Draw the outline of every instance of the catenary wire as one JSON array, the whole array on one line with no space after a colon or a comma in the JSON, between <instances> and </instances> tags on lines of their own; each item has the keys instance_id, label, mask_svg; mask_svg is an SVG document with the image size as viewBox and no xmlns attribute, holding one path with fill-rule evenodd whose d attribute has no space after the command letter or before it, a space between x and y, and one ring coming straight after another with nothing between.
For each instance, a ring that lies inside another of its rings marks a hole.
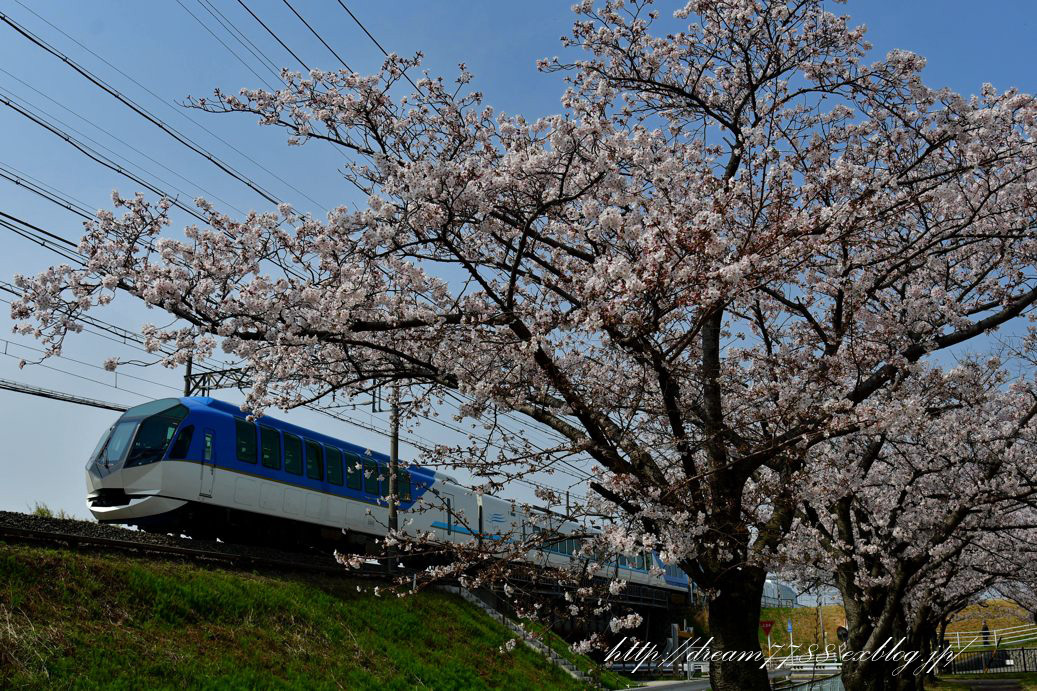
<instances>
[{"instance_id":1,"label":"catenary wire","mask_svg":"<svg viewBox=\"0 0 1037 691\"><path fill-rule=\"evenodd\" d=\"M283 184L290 189L325 211L327 208L271 169L255 159L245 152L198 120L192 117L182 108L175 107L149 87L97 53L68 33L39 14L19 0L15 0L21 7L56 31L83 50L112 69L183 119L206 133L255 166Z\"/></svg>"}]
</instances>

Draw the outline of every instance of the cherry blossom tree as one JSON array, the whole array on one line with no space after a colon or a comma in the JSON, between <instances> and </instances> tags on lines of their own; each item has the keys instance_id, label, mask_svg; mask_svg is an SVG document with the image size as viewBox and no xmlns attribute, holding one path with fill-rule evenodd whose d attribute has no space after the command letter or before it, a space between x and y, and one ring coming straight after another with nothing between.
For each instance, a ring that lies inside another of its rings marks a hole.
<instances>
[{"instance_id":1,"label":"cherry blossom tree","mask_svg":"<svg viewBox=\"0 0 1037 691\"><path fill-rule=\"evenodd\" d=\"M999 584L1026 579L1037 522L1034 501L1037 496L1037 398L1025 380L1008 385L1006 372L996 363L970 361L948 370L932 369L897 392L887 392L885 420L868 431L819 445L812 452L798 529L810 534L788 541L785 547L833 581L841 591L850 633L849 648L855 651L877 651L888 638L906 640L903 649L925 653L897 675L904 661L872 660L844 664L843 678L846 689L916 689L927 659L948 617Z\"/></svg>"},{"instance_id":2,"label":"cherry blossom tree","mask_svg":"<svg viewBox=\"0 0 1037 691\"><path fill-rule=\"evenodd\" d=\"M560 114L533 121L494 112L477 93L459 95L470 77L463 70L457 87L426 76L404 97L401 80L418 62L392 56L373 77L341 71L285 72L286 88L199 99L194 105L213 112L246 113L286 130L292 143L323 143L356 157L345 176L368 200L362 209L340 208L319 219L286 206L236 219L199 200L209 224L170 235L168 202L115 196L116 212L103 211L82 240L85 268L61 266L18 282L25 293L12 315L56 353L82 313L125 290L181 319L183 328L147 328L149 343L174 346L168 366L221 349L247 362L254 376L249 408L289 407L395 380L428 405L454 391L467 396L462 415L520 414L564 441L540 452L512 438L517 466L532 471L579 453L596 464L595 499L623 515L613 542L654 548L708 592L711 631L717 650L758 651L757 624L765 573L793 526L811 448L883 424L889 401L937 354L1031 314L1034 305L1035 101L1029 96L986 86L972 99L921 83L922 58L899 50L871 63L863 31L815 1L693 0L676 11L686 30L657 36L651 3L611 1L599 6L583 1L567 44L585 59L540 63L569 79ZM765 673L745 663L717 663L712 669L714 689L767 689ZM474 453L454 460L489 478L508 464Z\"/></svg>"}]
</instances>

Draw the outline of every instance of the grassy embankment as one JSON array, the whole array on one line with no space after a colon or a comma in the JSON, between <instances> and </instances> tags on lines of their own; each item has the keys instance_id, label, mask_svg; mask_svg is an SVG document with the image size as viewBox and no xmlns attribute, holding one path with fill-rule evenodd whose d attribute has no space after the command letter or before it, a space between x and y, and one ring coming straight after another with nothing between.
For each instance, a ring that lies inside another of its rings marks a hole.
<instances>
[{"instance_id":1,"label":"grassy embankment","mask_svg":"<svg viewBox=\"0 0 1037 691\"><path fill-rule=\"evenodd\" d=\"M638 684L621 675L597 665L587 657L575 653L566 641L548 629L543 625L531 620L523 620L523 624L527 630L539 636L542 642L571 663L582 672L591 676L607 689L624 689L638 686Z\"/></svg>"},{"instance_id":2,"label":"grassy embankment","mask_svg":"<svg viewBox=\"0 0 1037 691\"><path fill-rule=\"evenodd\" d=\"M980 631L985 620L991 630L1017 626L1032 622L1027 612L1014 603L1003 600L989 600L981 604L972 605L959 613L948 627L948 639L956 631ZM771 639L773 645L785 645L790 641L785 624L790 618L793 623L792 641L798 645L820 644L821 638L816 607L803 607L799 608L763 608L760 619L774 621ZM823 626L829 643L837 643L836 629L844 623L845 615L841 605L825 605L820 609ZM766 637L760 631L761 646L766 650ZM976 650L982 646L972 646Z\"/></svg>"},{"instance_id":3,"label":"grassy embankment","mask_svg":"<svg viewBox=\"0 0 1037 691\"><path fill-rule=\"evenodd\" d=\"M826 632L828 642L838 645L836 630L844 622L844 611L841 605L826 605L821 608L821 622L823 629L819 628L817 607L783 608L764 608L761 612L761 620L770 620L774 622L771 634L771 642L776 648L775 653L779 653L777 646L787 646L790 640L786 625L788 620L792 619L793 631L790 638L795 645L806 646L813 644L820 644L822 640L821 631ZM767 636L760 630L760 643L763 650L767 651ZM801 648L797 653L805 655L806 651Z\"/></svg>"},{"instance_id":4,"label":"grassy embankment","mask_svg":"<svg viewBox=\"0 0 1037 691\"><path fill-rule=\"evenodd\" d=\"M456 596L433 592L400 599L357 592L358 583L345 577L265 575L115 556L91 556L63 551L0 544L0 688L261 688L282 687L371 689L579 688L577 681L520 643L508 654L497 651L511 635L508 630Z\"/></svg>"}]
</instances>

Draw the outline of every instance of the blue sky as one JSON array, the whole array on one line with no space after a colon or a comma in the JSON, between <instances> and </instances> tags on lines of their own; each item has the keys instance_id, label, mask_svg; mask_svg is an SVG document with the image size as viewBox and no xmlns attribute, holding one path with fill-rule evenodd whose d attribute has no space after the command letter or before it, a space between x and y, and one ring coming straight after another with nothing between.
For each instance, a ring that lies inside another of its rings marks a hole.
<instances>
[{"instance_id":1,"label":"blue sky","mask_svg":"<svg viewBox=\"0 0 1037 691\"><path fill-rule=\"evenodd\" d=\"M256 126L249 118L178 113L176 103L188 96L206 96L215 86L230 91L259 85L257 77L209 34L187 10L203 21L261 75L269 79L255 58L223 32L199 0L136 2L129 0L3 0L0 11L49 42L297 208L312 211L356 200L336 170L342 159L324 146L286 147L282 131ZM452 78L460 61L475 74L474 85L497 110L537 117L556 111L561 89L558 78L536 73L536 58L561 54L560 40L572 19L568 1L483 2L351 1L346 3L387 49L405 54L423 50L429 71ZM998 87L1037 91L1037 42L1033 42L1037 4L1025 0L869 0L831 6L867 26L878 55L897 47L927 56L926 82L972 94L987 80ZM241 209L264 208L262 200L5 26L0 24L0 96L13 95L78 130L147 172L147 177L188 201L201 194ZM5 452L0 457L0 509L24 510L37 501L85 517L83 470L86 455L115 413L0 391L0 428ZM130 405L174 394L183 385L180 371L126 368L116 377L97 368L108 355L134 356L134 350L86 333L67 342L66 359L46 363L65 372L31 366L18 370L18 358L31 359L35 342L11 335L7 306L0 304L0 377ZM41 180L95 209L108 206L113 188L129 195L139 187L90 161L57 138L0 105L0 163ZM381 54L334 0L300 0L292 3L355 70L368 73L381 65ZM338 64L280 0L247 0L247 4L311 66L338 68ZM0 179L0 210L72 238L78 237L80 219ZM0 230L0 280L9 281L14 273L34 273L54 262L56 256L8 232ZM299 67L234 0L211 0L213 5L278 65ZM386 451L385 438L312 413L292 413L288 419ZM129 329L162 317L123 298L98 316ZM416 433L430 440L450 441L452 432L426 424ZM157 94L158 99L73 42L73 38ZM385 429L386 415L356 412L357 419ZM511 496L529 497L528 488L516 487ZM317 202L302 199L286 182ZM565 486L567 478L555 478L550 484ZM221 140L248 154L249 161Z\"/></svg>"}]
</instances>

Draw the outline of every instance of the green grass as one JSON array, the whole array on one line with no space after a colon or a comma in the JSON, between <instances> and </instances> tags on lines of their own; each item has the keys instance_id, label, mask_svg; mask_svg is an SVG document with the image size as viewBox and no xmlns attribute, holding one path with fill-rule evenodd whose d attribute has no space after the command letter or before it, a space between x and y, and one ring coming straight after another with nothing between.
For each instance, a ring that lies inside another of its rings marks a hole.
<instances>
[{"instance_id":1,"label":"green grass","mask_svg":"<svg viewBox=\"0 0 1037 691\"><path fill-rule=\"evenodd\" d=\"M497 652L511 632L456 596L428 591L406 599L357 593L357 583L342 576L272 576L121 557L82 555L70 552L0 544L0 688L222 688L405 689L568 689L580 687L570 676L521 644L508 654Z\"/></svg>"},{"instance_id":2,"label":"green grass","mask_svg":"<svg viewBox=\"0 0 1037 691\"><path fill-rule=\"evenodd\" d=\"M35 502L34 505L29 512L30 515L38 517L49 518L70 519L74 519L74 517L63 510L59 510L56 514L44 503L40 502Z\"/></svg>"},{"instance_id":3,"label":"green grass","mask_svg":"<svg viewBox=\"0 0 1037 691\"><path fill-rule=\"evenodd\" d=\"M522 621L527 630L539 636L542 642L572 664L582 672L589 675L607 689L624 689L638 686L637 683L608 669L602 668L589 658L574 651L566 641L540 623L527 619Z\"/></svg>"},{"instance_id":4,"label":"green grass","mask_svg":"<svg viewBox=\"0 0 1037 691\"><path fill-rule=\"evenodd\" d=\"M1013 679L1018 681L1025 691L1037 691L1037 671L1027 673L1015 673L942 675L937 683L926 683L926 689L965 689L969 688L968 680L979 679L993 679L1002 680Z\"/></svg>"}]
</instances>

